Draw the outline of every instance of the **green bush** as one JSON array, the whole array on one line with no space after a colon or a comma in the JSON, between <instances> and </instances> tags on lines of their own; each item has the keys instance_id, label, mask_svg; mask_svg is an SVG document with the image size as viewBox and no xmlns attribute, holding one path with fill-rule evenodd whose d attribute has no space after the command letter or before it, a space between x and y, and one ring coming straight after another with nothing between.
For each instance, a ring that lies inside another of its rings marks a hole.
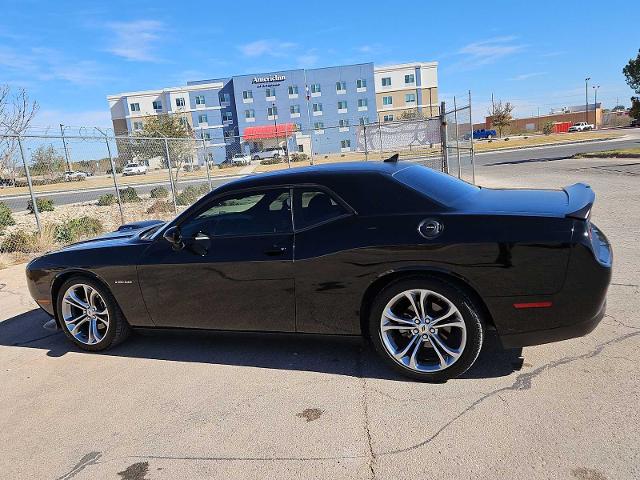
<instances>
[{"instance_id":1,"label":"green bush","mask_svg":"<svg viewBox=\"0 0 640 480\"><path fill-rule=\"evenodd\" d=\"M174 207L171 201L164 200L157 200L147 209L146 213L149 214L170 213L174 213Z\"/></svg>"},{"instance_id":2,"label":"green bush","mask_svg":"<svg viewBox=\"0 0 640 480\"><path fill-rule=\"evenodd\" d=\"M553 133L553 129L554 123L549 121L550 122L546 122L543 126L543 132L545 135L549 135Z\"/></svg>"},{"instance_id":3,"label":"green bush","mask_svg":"<svg viewBox=\"0 0 640 480\"><path fill-rule=\"evenodd\" d=\"M36 204L38 212L53 211L54 209L54 205L53 200L46 198L36 198ZM32 200L29 200L27 204L27 210L33 214L34 210Z\"/></svg>"},{"instance_id":4,"label":"green bush","mask_svg":"<svg viewBox=\"0 0 640 480\"><path fill-rule=\"evenodd\" d=\"M141 198L139 197L134 187L128 187L120 190L120 196L122 203L131 203L140 202Z\"/></svg>"},{"instance_id":5,"label":"green bush","mask_svg":"<svg viewBox=\"0 0 640 480\"><path fill-rule=\"evenodd\" d=\"M103 226L99 219L87 216L82 216L82 217L66 220L61 225L56 226L54 235L57 242L64 243L70 243L78 240L83 237L95 236L103 231Z\"/></svg>"},{"instance_id":6,"label":"green bush","mask_svg":"<svg viewBox=\"0 0 640 480\"><path fill-rule=\"evenodd\" d=\"M37 237L36 239L37 234L32 233L21 230L15 230L4 237L0 246L0 252L13 253L11 252L30 253L36 251Z\"/></svg>"},{"instance_id":7,"label":"green bush","mask_svg":"<svg viewBox=\"0 0 640 480\"><path fill-rule=\"evenodd\" d=\"M196 186L191 185L185 188L181 193L176 196L176 204L184 206L193 204L203 195L208 192L208 187L205 183L200 185Z\"/></svg>"},{"instance_id":8,"label":"green bush","mask_svg":"<svg viewBox=\"0 0 640 480\"><path fill-rule=\"evenodd\" d=\"M5 227L10 226L15 224L15 221L12 215L11 211L7 205L1 202L0 203L0 231Z\"/></svg>"},{"instance_id":9,"label":"green bush","mask_svg":"<svg viewBox=\"0 0 640 480\"><path fill-rule=\"evenodd\" d=\"M98 199L97 205L100 206L108 206L112 205L116 203L116 199L115 195L109 193L107 194L101 195Z\"/></svg>"},{"instance_id":10,"label":"green bush","mask_svg":"<svg viewBox=\"0 0 640 480\"><path fill-rule=\"evenodd\" d=\"M282 163L282 159L279 157L275 158L270 158L261 160L260 163L262 165L270 165Z\"/></svg>"},{"instance_id":11,"label":"green bush","mask_svg":"<svg viewBox=\"0 0 640 480\"><path fill-rule=\"evenodd\" d=\"M309 158L307 154L305 153L301 153L297 152L290 155L290 161L292 162L296 162L307 161Z\"/></svg>"},{"instance_id":12,"label":"green bush","mask_svg":"<svg viewBox=\"0 0 640 480\"><path fill-rule=\"evenodd\" d=\"M154 187L150 192L151 199L152 198L165 198L169 195L168 191L165 187L159 186L161 187Z\"/></svg>"}]
</instances>

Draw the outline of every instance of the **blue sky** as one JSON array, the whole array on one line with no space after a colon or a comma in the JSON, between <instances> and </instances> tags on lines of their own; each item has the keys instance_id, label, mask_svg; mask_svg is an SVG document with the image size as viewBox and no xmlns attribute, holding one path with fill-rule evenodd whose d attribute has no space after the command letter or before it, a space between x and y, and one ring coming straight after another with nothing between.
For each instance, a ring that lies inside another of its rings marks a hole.
<instances>
[{"instance_id":1,"label":"blue sky","mask_svg":"<svg viewBox=\"0 0 640 480\"><path fill-rule=\"evenodd\" d=\"M0 82L25 87L42 108L33 123L39 127L58 124L111 126L106 94L179 85L190 80L272 71L281 69L373 61L376 65L412 61L438 61L441 101L472 90L476 120L485 116L491 96L514 103L520 116L556 107L584 103L584 78L589 75L600 87L597 98L612 107L618 99L627 106L632 92L626 85L620 69L640 49L640 38L636 24L640 13L634 1L542 1L440 2L424 1L382 2L291 2L259 1L215 2L121 1L95 2L4 0L0 20Z\"/></svg>"}]
</instances>

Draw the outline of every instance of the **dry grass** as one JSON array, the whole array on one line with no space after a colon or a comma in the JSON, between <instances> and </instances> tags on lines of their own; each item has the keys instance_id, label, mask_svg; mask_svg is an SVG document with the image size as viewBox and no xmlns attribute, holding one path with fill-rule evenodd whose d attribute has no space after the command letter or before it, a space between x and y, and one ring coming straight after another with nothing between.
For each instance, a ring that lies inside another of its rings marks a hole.
<instances>
[{"instance_id":1,"label":"dry grass","mask_svg":"<svg viewBox=\"0 0 640 480\"><path fill-rule=\"evenodd\" d=\"M510 140L498 139L490 141L475 141L474 148L476 152L484 152L488 151L512 148L520 148L524 147L563 143L611 139L620 137L623 134L615 132L581 132L558 134L530 136L526 138L522 137L512 138Z\"/></svg>"},{"instance_id":2,"label":"dry grass","mask_svg":"<svg viewBox=\"0 0 640 480\"><path fill-rule=\"evenodd\" d=\"M572 158L640 158L640 148L632 148L628 149L609 150L596 152L591 152L575 154Z\"/></svg>"}]
</instances>

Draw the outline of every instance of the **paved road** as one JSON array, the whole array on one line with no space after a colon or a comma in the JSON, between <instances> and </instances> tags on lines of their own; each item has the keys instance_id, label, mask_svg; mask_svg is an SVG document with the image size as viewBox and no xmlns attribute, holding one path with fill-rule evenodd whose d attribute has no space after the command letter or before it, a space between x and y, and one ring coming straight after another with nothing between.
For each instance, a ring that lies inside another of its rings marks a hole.
<instances>
[{"instance_id":1,"label":"paved road","mask_svg":"<svg viewBox=\"0 0 640 480\"><path fill-rule=\"evenodd\" d=\"M598 194L592 216L613 243L616 263L608 299L607 318L587 337L552 344L505 351L489 338L476 365L461 378L438 385L408 381L385 368L364 342L334 338L239 334L161 333L154 336L136 335L123 344L99 355L73 348L64 335L41 329L46 317L28 297L22 265L0 272L0 443L0 477L11 479L174 479L178 478L247 479L399 479L622 480L640 479L640 376L637 359L640 348L640 244L637 240L640 196L634 171L637 161L595 159L479 166L478 181L481 185L556 187L579 181L589 182Z\"/></svg>"},{"instance_id":2,"label":"paved road","mask_svg":"<svg viewBox=\"0 0 640 480\"><path fill-rule=\"evenodd\" d=\"M544 159L563 159L578 153L626 148L640 148L640 129L627 130L626 138L622 140L613 140L592 142L569 145L538 147L481 153L476 155L476 165L480 166L489 164L511 162L526 162ZM67 191L48 193L42 195L54 199L55 204L60 205L97 200L99 196L105 193L113 193L113 187L104 187L71 192ZM0 190L0 200L9 206L13 211L25 211L30 195L9 196L3 197ZM146 194L155 186L162 185L168 188L168 182L156 182L147 184L134 186L139 193ZM212 178L212 185L215 187L225 183L238 176ZM196 179L194 180L180 180L180 186L206 183L206 179Z\"/></svg>"}]
</instances>

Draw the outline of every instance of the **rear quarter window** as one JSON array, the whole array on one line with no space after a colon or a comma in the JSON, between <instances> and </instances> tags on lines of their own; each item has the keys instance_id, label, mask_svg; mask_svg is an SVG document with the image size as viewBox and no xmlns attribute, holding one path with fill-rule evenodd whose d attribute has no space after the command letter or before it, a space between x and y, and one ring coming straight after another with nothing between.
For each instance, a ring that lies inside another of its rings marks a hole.
<instances>
[{"instance_id":1,"label":"rear quarter window","mask_svg":"<svg viewBox=\"0 0 640 480\"><path fill-rule=\"evenodd\" d=\"M473 185L447 174L418 165L413 165L397 172L393 175L394 179L411 188L419 192L424 194L434 201L446 206L452 205L461 199L480 191L479 187Z\"/></svg>"}]
</instances>

